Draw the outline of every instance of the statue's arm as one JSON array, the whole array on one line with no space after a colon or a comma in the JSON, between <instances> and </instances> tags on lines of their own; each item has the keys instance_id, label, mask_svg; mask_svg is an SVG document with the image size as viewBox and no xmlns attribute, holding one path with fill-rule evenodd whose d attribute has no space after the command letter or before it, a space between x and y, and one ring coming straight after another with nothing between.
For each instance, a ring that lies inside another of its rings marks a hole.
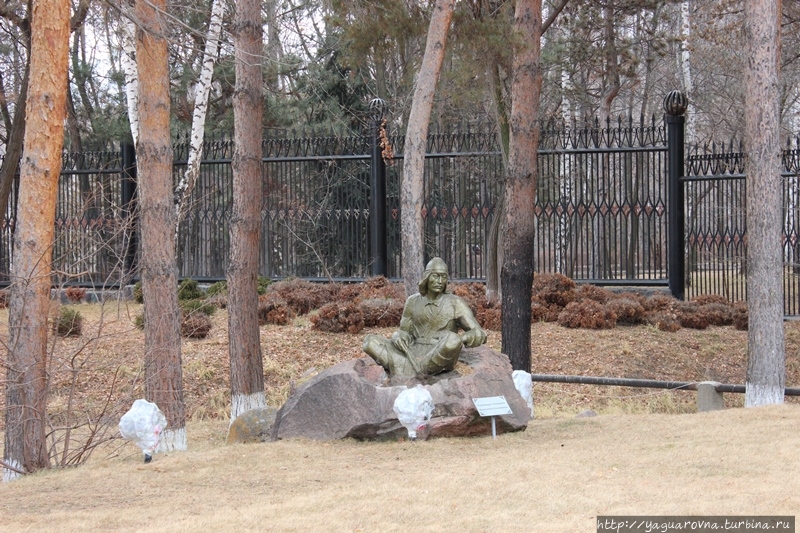
<instances>
[{"instance_id":1,"label":"statue's arm","mask_svg":"<svg viewBox=\"0 0 800 533\"><path fill-rule=\"evenodd\" d=\"M487 339L487 334L482 328L465 302L459 298L455 303L457 312L457 321L461 328L465 330L461 336L463 344L468 347L473 348L481 345L485 343Z\"/></svg>"},{"instance_id":2,"label":"statue's arm","mask_svg":"<svg viewBox=\"0 0 800 533\"><path fill-rule=\"evenodd\" d=\"M408 353L408 348L413 339L411 334L413 325L411 298L407 299L401 319L399 329L393 333L391 340L392 344L399 350L404 353Z\"/></svg>"}]
</instances>

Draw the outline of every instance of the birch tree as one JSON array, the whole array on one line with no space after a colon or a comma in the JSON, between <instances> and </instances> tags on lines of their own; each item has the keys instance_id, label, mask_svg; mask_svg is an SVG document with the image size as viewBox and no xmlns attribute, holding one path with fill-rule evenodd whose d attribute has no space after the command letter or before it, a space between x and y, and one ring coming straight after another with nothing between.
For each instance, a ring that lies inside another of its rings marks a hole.
<instances>
[{"instance_id":1,"label":"birch tree","mask_svg":"<svg viewBox=\"0 0 800 533\"><path fill-rule=\"evenodd\" d=\"M145 392L147 399L157 404L166 416L168 427L162 433L157 451L185 450L187 446L182 381L180 326L180 313L177 296L177 275L174 232L176 216L173 202L172 179L172 163L173 155L170 137L170 102L167 45L166 0L136 0L135 16L141 27L136 36L136 62L137 66L140 133L137 146L141 240L140 274L144 299L145 343Z\"/></svg>"},{"instance_id":2,"label":"birch tree","mask_svg":"<svg viewBox=\"0 0 800 533\"><path fill-rule=\"evenodd\" d=\"M260 2L256 0L237 0L233 32L235 51L236 86L234 94L234 112L233 201L230 225L230 261L228 266L230 379L231 387L231 423L244 411L265 406L263 366L257 310L258 304L257 284L259 239L261 226L260 212L262 198L261 147L263 109L262 68L263 33L261 19Z\"/></svg>"},{"instance_id":3,"label":"birch tree","mask_svg":"<svg viewBox=\"0 0 800 533\"><path fill-rule=\"evenodd\" d=\"M434 6L427 35L425 51L416 82L405 139L404 162L400 196L401 202L401 243L403 259L403 276L407 296L417 292L417 284L422 275L424 267L424 223L422 215L422 209L424 189L424 162L427 145L428 130L434 97L444 58L448 32L454 9L455 0L437 0Z\"/></svg>"},{"instance_id":4,"label":"birch tree","mask_svg":"<svg viewBox=\"0 0 800 533\"><path fill-rule=\"evenodd\" d=\"M781 207L783 203L782 192L780 129L780 32L781 0L750 0L745 3L745 37L749 53L745 70L745 130L748 156L747 165L746 207L748 244L747 257L748 353L745 403L748 407L783 403L785 382L785 345L783 319Z\"/></svg>"},{"instance_id":5,"label":"birch tree","mask_svg":"<svg viewBox=\"0 0 800 533\"><path fill-rule=\"evenodd\" d=\"M25 129L23 159L21 167L18 218L14 236L15 256L12 269L13 281L9 310L9 348L6 387L5 432L3 467L3 480L7 481L49 466L49 460L46 442L45 416L47 401L47 340L52 262L52 244L54 236L56 203L66 111L70 7L68 0L33 0L31 16L30 83L26 105L27 125Z\"/></svg>"},{"instance_id":6,"label":"birch tree","mask_svg":"<svg viewBox=\"0 0 800 533\"><path fill-rule=\"evenodd\" d=\"M125 77L125 90L129 121L133 143L136 145L139 138L139 87L136 57L135 27L132 21L128 18L123 18L121 31L122 51L120 55L120 61Z\"/></svg>"},{"instance_id":7,"label":"birch tree","mask_svg":"<svg viewBox=\"0 0 800 533\"><path fill-rule=\"evenodd\" d=\"M176 196L180 197L177 209L177 220L176 231L190 207L189 203L200 169L205 123L208 110L208 104L214 67L218 52L224 9L224 2L220 0L213 0L212 5L201 70L195 90L195 96L190 138L190 146L187 167L183 176L176 189Z\"/></svg>"}]
</instances>

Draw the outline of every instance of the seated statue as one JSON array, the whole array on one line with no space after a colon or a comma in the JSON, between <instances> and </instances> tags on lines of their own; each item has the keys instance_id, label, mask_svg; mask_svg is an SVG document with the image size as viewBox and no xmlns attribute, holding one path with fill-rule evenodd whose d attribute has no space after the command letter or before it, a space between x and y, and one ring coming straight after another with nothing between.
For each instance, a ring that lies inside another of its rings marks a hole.
<instances>
[{"instance_id":1,"label":"seated statue","mask_svg":"<svg viewBox=\"0 0 800 533\"><path fill-rule=\"evenodd\" d=\"M486 342L487 335L481 328L467 304L457 296L445 293L448 277L447 265L441 258L434 258L426 266L422 280L418 283L419 293L409 297L406 302L398 331L389 339L373 334L366 335L362 349L387 371L390 377L414 377L431 375L454 369L463 346L476 347ZM463 334L458 333L460 329L464 330Z\"/></svg>"}]
</instances>

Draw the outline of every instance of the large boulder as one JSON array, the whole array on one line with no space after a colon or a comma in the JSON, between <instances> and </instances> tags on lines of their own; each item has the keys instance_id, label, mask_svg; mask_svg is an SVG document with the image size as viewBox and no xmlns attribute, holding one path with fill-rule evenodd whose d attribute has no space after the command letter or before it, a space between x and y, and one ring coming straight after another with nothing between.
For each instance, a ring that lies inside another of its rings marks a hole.
<instances>
[{"instance_id":1,"label":"large boulder","mask_svg":"<svg viewBox=\"0 0 800 533\"><path fill-rule=\"evenodd\" d=\"M370 358L361 358L340 363L319 374L298 388L277 414L272 432L272 440L296 437L303 437L318 440L349 438L372 440L387 440L407 437L407 431L399 422L393 410L394 401L402 391L417 384L419 380L409 380L403 384L391 383L383 369ZM497 433L524 430L530 419L530 409L515 387L511 376L512 370L508 357L485 346L463 350L456 370L426 378L422 384L431 394L435 407L427 427L416 434L418 439L449 436L491 435L491 418L480 417L471 398L505 396L513 414L496 417Z\"/></svg>"}]
</instances>

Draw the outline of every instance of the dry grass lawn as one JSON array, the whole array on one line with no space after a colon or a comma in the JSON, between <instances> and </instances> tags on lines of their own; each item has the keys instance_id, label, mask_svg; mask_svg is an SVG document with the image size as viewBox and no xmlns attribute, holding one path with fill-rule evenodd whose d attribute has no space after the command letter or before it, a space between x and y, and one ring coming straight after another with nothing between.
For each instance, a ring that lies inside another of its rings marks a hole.
<instances>
[{"instance_id":1,"label":"dry grass lawn","mask_svg":"<svg viewBox=\"0 0 800 533\"><path fill-rule=\"evenodd\" d=\"M117 457L95 457L89 464L77 469L43 472L0 487L0 531L303 531L359 532L420 531L496 532L594 532L596 515L633 514L687 515L794 514L800 509L799 406L732 410L704 414L612 415L586 419L552 419L533 422L525 433L482 438L386 443L285 441L276 443L224 446L224 422L202 422L189 425L190 452L157 456L149 465L142 464L140 454L128 446Z\"/></svg>"},{"instance_id":2,"label":"dry grass lawn","mask_svg":"<svg viewBox=\"0 0 800 533\"><path fill-rule=\"evenodd\" d=\"M631 514L795 514L800 508L800 406L792 399L787 406L695 414L694 393L611 387L537 384L534 394L537 416L525 433L484 438L385 443L293 441L225 446L228 410L226 313L222 310L212 317L214 326L208 339L183 341L184 380L190 452L160 455L146 466L136 448L117 439L104 444L81 468L47 470L0 487L0 531L404 531L595 531L596 515ZM575 330L543 323L532 325L534 372L694 381L708 379L743 384L746 365L746 333L725 327L667 333L645 325L599 331ZM132 325L140 306L129 303L77 306L86 319L82 336L58 340L52 347L51 421L55 429L69 420L92 418L105 409L111 435L120 416L142 392L143 333ZM269 403L279 405L298 382L339 361L360 356L361 335L313 332L306 316L287 326L266 326L261 329ZM788 385L800 386L800 323L786 323ZM599 417L577 419L573 416L586 408L599 412ZM742 395L727 394L728 407L742 406ZM0 337L6 338L7 313L0 314ZM490 333L489 345L499 349L500 333ZM65 413L72 390L74 413ZM391 329L369 330L388 335Z\"/></svg>"}]
</instances>

